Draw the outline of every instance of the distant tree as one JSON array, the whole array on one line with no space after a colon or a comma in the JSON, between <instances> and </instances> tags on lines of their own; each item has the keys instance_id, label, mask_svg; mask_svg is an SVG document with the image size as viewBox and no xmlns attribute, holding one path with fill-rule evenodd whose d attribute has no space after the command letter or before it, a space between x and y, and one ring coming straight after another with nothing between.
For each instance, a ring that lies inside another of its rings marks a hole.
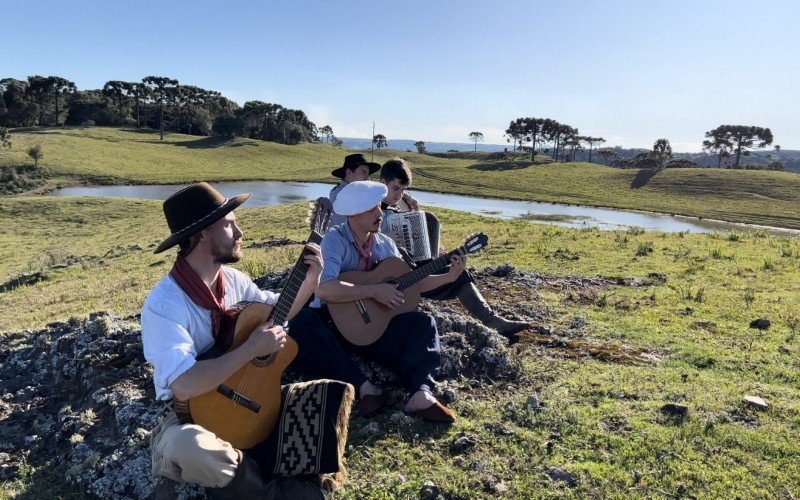
<instances>
[{"instance_id":1,"label":"distant tree","mask_svg":"<svg viewBox=\"0 0 800 500\"><path fill-rule=\"evenodd\" d=\"M426 153L426 143L423 141L418 141L414 143L414 145L417 149L418 153L422 154Z\"/></svg>"},{"instance_id":2,"label":"distant tree","mask_svg":"<svg viewBox=\"0 0 800 500\"><path fill-rule=\"evenodd\" d=\"M250 138L256 138L267 141L280 141L283 135L281 128L278 122L278 114L283 108L282 106L261 101L249 101L244 103L243 107L240 114L244 121Z\"/></svg>"},{"instance_id":3,"label":"distant tree","mask_svg":"<svg viewBox=\"0 0 800 500\"><path fill-rule=\"evenodd\" d=\"M689 159L683 158L674 158L669 161L665 164L664 168L696 168L701 167L697 163Z\"/></svg>"},{"instance_id":4,"label":"distant tree","mask_svg":"<svg viewBox=\"0 0 800 500\"><path fill-rule=\"evenodd\" d=\"M545 119L539 118L522 118L522 128L526 142L531 140L531 161L535 160L535 155L537 151L537 144L543 140L543 129L545 125Z\"/></svg>"},{"instance_id":5,"label":"distant tree","mask_svg":"<svg viewBox=\"0 0 800 500\"><path fill-rule=\"evenodd\" d=\"M553 159L558 161L560 156L563 152L562 149L563 143L571 142L572 139L579 134L579 130L566 124L562 124L554 120L550 119L546 119L544 123L542 133L545 140L553 143Z\"/></svg>"},{"instance_id":6,"label":"distant tree","mask_svg":"<svg viewBox=\"0 0 800 500\"><path fill-rule=\"evenodd\" d=\"M0 127L0 148L7 149L11 149L12 145L10 131L4 127Z\"/></svg>"},{"instance_id":7,"label":"distant tree","mask_svg":"<svg viewBox=\"0 0 800 500\"><path fill-rule=\"evenodd\" d=\"M379 149L383 147L388 147L388 143L386 137L382 134L376 134L373 138L372 142L378 150Z\"/></svg>"},{"instance_id":8,"label":"distant tree","mask_svg":"<svg viewBox=\"0 0 800 500\"><path fill-rule=\"evenodd\" d=\"M47 78L51 86L53 97L55 124L58 127L60 124L59 119L61 111L61 103L60 96L64 96L65 101L67 95L75 93L77 89L74 83L64 78L51 76Z\"/></svg>"},{"instance_id":9,"label":"distant tree","mask_svg":"<svg viewBox=\"0 0 800 500\"><path fill-rule=\"evenodd\" d=\"M664 138L655 140L651 154L656 163L658 168L662 168L665 163L672 158L672 154L673 154L671 146L668 140Z\"/></svg>"},{"instance_id":10,"label":"distant tree","mask_svg":"<svg viewBox=\"0 0 800 500\"><path fill-rule=\"evenodd\" d=\"M141 105L148 97L148 89L142 82L123 82L123 86L122 89L128 98L133 98L134 102L136 118L136 124L137 128L141 127Z\"/></svg>"},{"instance_id":11,"label":"distant tree","mask_svg":"<svg viewBox=\"0 0 800 500\"><path fill-rule=\"evenodd\" d=\"M125 90L126 88L127 82L119 81L109 81L104 84L102 91L102 94L110 99L116 101L118 118L120 122L124 121L126 114L123 113L123 106L126 100Z\"/></svg>"},{"instance_id":12,"label":"distant tree","mask_svg":"<svg viewBox=\"0 0 800 500\"><path fill-rule=\"evenodd\" d=\"M781 161L777 159L773 159L765 168L766 170L777 171L784 171L785 169L785 164Z\"/></svg>"},{"instance_id":13,"label":"distant tree","mask_svg":"<svg viewBox=\"0 0 800 500\"><path fill-rule=\"evenodd\" d=\"M77 91L69 100L69 112L66 119L65 124L72 125L110 125L119 123L119 118L116 109L116 105L100 90Z\"/></svg>"},{"instance_id":14,"label":"distant tree","mask_svg":"<svg viewBox=\"0 0 800 500\"><path fill-rule=\"evenodd\" d=\"M727 132L715 129L705 133L706 140L703 141L702 146L704 150L717 155L718 159L718 168L721 168L721 162L723 157L729 157L733 146L730 136Z\"/></svg>"},{"instance_id":15,"label":"distant tree","mask_svg":"<svg viewBox=\"0 0 800 500\"><path fill-rule=\"evenodd\" d=\"M603 158L606 165L610 164L610 159L617 156L616 155L616 154L613 150L605 148L607 149L602 149L597 152L597 154Z\"/></svg>"},{"instance_id":16,"label":"distant tree","mask_svg":"<svg viewBox=\"0 0 800 500\"><path fill-rule=\"evenodd\" d=\"M484 134L478 131L474 131L469 133L469 139L474 142L475 148L474 146L474 151L477 151L477 142L482 142L484 139Z\"/></svg>"},{"instance_id":17,"label":"distant tree","mask_svg":"<svg viewBox=\"0 0 800 500\"><path fill-rule=\"evenodd\" d=\"M148 91L148 95L157 106L159 113L159 118L160 140L164 139L164 115L165 109L175 102L179 86L178 80L166 77L150 76L143 78L142 82Z\"/></svg>"},{"instance_id":18,"label":"distant tree","mask_svg":"<svg viewBox=\"0 0 800 500\"><path fill-rule=\"evenodd\" d=\"M330 139L334 134L333 128L328 125L325 125L319 129L319 134L325 136L325 141L330 143Z\"/></svg>"},{"instance_id":19,"label":"distant tree","mask_svg":"<svg viewBox=\"0 0 800 500\"><path fill-rule=\"evenodd\" d=\"M779 145L774 145L774 149L776 152L780 152L781 148L781 146Z\"/></svg>"},{"instance_id":20,"label":"distant tree","mask_svg":"<svg viewBox=\"0 0 800 500\"><path fill-rule=\"evenodd\" d=\"M331 143L333 147L340 148L343 146L343 140L335 136L331 136Z\"/></svg>"},{"instance_id":21,"label":"distant tree","mask_svg":"<svg viewBox=\"0 0 800 500\"><path fill-rule=\"evenodd\" d=\"M43 158L43 153L40 145L34 145L29 148L27 152L28 156L32 158L35 162L34 166L38 168L38 161Z\"/></svg>"},{"instance_id":22,"label":"distant tree","mask_svg":"<svg viewBox=\"0 0 800 500\"><path fill-rule=\"evenodd\" d=\"M28 77L28 84L26 87L26 94L32 98L36 103L38 108L38 119L36 124L40 126L45 126L45 122L46 102L52 91L52 86L47 78L37 75Z\"/></svg>"},{"instance_id":23,"label":"distant tree","mask_svg":"<svg viewBox=\"0 0 800 500\"><path fill-rule=\"evenodd\" d=\"M770 129L756 126L730 125L722 125L706 133L706 137L720 138L731 143L735 156L734 169L739 167L740 158L743 154L747 155L750 148L763 148L773 143L773 136Z\"/></svg>"},{"instance_id":24,"label":"distant tree","mask_svg":"<svg viewBox=\"0 0 800 500\"><path fill-rule=\"evenodd\" d=\"M10 127L22 127L34 125L39 114L39 106L28 91L28 82L10 78L0 79L0 91L4 105L5 110L4 114L0 115L0 125Z\"/></svg>"},{"instance_id":25,"label":"distant tree","mask_svg":"<svg viewBox=\"0 0 800 500\"><path fill-rule=\"evenodd\" d=\"M212 133L215 135L230 138L238 136L243 136L246 134L246 130L244 122L239 116L231 113L226 115L219 116L215 118L212 124Z\"/></svg>"},{"instance_id":26,"label":"distant tree","mask_svg":"<svg viewBox=\"0 0 800 500\"><path fill-rule=\"evenodd\" d=\"M567 159L570 161L575 161L576 152L582 149L581 144L582 136L574 135L566 137L563 141L562 146L565 150L569 147L569 153L566 154Z\"/></svg>"},{"instance_id":27,"label":"distant tree","mask_svg":"<svg viewBox=\"0 0 800 500\"><path fill-rule=\"evenodd\" d=\"M606 142L604 138L600 137L584 136L582 138L583 142L586 142L590 146L588 162L592 162L592 152L594 144L601 144Z\"/></svg>"},{"instance_id":28,"label":"distant tree","mask_svg":"<svg viewBox=\"0 0 800 500\"><path fill-rule=\"evenodd\" d=\"M221 97L219 92L205 89L190 85L181 85L176 92L175 101L175 114L176 122L172 127L187 134L206 135L211 134L213 118L208 108L212 102Z\"/></svg>"},{"instance_id":29,"label":"distant tree","mask_svg":"<svg viewBox=\"0 0 800 500\"><path fill-rule=\"evenodd\" d=\"M509 127L505 131L505 135L507 138L507 142L513 142L513 151L517 150L518 142L521 147L524 138L526 138L524 123L524 118L518 118L509 122Z\"/></svg>"}]
</instances>

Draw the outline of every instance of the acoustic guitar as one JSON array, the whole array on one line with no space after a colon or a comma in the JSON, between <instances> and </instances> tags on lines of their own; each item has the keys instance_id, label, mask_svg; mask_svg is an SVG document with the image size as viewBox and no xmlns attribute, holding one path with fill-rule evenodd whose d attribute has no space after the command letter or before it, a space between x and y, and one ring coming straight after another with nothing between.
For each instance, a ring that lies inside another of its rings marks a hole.
<instances>
[{"instance_id":1,"label":"acoustic guitar","mask_svg":"<svg viewBox=\"0 0 800 500\"><path fill-rule=\"evenodd\" d=\"M268 356L256 357L242 367L214 390L185 401L174 401L174 408L182 422L193 422L209 430L238 449L248 449L264 441L271 433L278 419L281 405L281 375L298 353L297 343L289 337L282 350ZM258 302L240 302L226 311L222 319L217 340L211 349L199 356L198 360L215 358L240 346L247 340L255 329L270 319L276 324L285 325L289 313L305 277L307 267L302 260L309 252L305 247L288 277L277 302L274 306ZM325 198L317 201L311 220L312 230L307 242L319 244L330 220L332 212L329 201Z\"/></svg>"},{"instance_id":2,"label":"acoustic guitar","mask_svg":"<svg viewBox=\"0 0 800 500\"><path fill-rule=\"evenodd\" d=\"M479 251L487 246L488 238L485 234L479 233L468 238L462 247L442 255L428 263L413 270L400 258L392 257L383 260L371 271L353 271L341 273L338 280L358 285L386 283L394 284L404 293L404 304L396 309L392 309L372 299L362 299L350 302L328 302L327 306L334 323L344 338L353 344L360 346L372 344L382 336L392 318L397 315L414 310L419 305L420 294L418 282L430 275L440 272L446 268L452 256L460 252L471 254Z\"/></svg>"}]
</instances>

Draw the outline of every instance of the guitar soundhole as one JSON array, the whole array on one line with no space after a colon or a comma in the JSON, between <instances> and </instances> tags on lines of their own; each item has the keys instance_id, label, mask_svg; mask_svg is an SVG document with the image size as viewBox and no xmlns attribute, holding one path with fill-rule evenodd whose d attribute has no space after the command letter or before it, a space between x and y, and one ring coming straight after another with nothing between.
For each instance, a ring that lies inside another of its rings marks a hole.
<instances>
[{"instance_id":1,"label":"guitar soundhole","mask_svg":"<svg viewBox=\"0 0 800 500\"><path fill-rule=\"evenodd\" d=\"M277 355L277 352L267 356L262 356L251 359L251 364L259 368L267 366L273 362Z\"/></svg>"}]
</instances>

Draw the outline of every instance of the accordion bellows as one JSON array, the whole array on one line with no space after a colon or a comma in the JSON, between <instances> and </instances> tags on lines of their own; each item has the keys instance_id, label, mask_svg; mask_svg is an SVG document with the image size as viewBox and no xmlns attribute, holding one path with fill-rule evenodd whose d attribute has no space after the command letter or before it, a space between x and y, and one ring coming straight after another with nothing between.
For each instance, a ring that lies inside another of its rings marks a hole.
<instances>
[{"instance_id":1,"label":"accordion bellows","mask_svg":"<svg viewBox=\"0 0 800 500\"><path fill-rule=\"evenodd\" d=\"M386 215L386 220L389 231L400 233L405 248L411 256L415 262L430 260L438 254L439 232L438 219L432 214L422 211L411 211L409 212L394 212Z\"/></svg>"}]
</instances>

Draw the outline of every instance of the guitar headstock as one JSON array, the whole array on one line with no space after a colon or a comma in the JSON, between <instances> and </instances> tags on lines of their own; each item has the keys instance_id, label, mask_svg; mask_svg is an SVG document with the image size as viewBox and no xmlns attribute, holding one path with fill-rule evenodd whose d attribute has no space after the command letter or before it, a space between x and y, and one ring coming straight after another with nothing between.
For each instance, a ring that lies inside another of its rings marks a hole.
<instances>
[{"instance_id":1,"label":"guitar headstock","mask_svg":"<svg viewBox=\"0 0 800 500\"><path fill-rule=\"evenodd\" d=\"M488 244L488 236L483 233L477 233L467 238L467 239L462 247L465 253L470 254L475 253L485 248Z\"/></svg>"},{"instance_id":2,"label":"guitar headstock","mask_svg":"<svg viewBox=\"0 0 800 500\"><path fill-rule=\"evenodd\" d=\"M311 231L324 235L329 227L333 213L333 209L332 204L327 197L320 197L311 204L309 206L309 215L307 220L309 223Z\"/></svg>"}]
</instances>

